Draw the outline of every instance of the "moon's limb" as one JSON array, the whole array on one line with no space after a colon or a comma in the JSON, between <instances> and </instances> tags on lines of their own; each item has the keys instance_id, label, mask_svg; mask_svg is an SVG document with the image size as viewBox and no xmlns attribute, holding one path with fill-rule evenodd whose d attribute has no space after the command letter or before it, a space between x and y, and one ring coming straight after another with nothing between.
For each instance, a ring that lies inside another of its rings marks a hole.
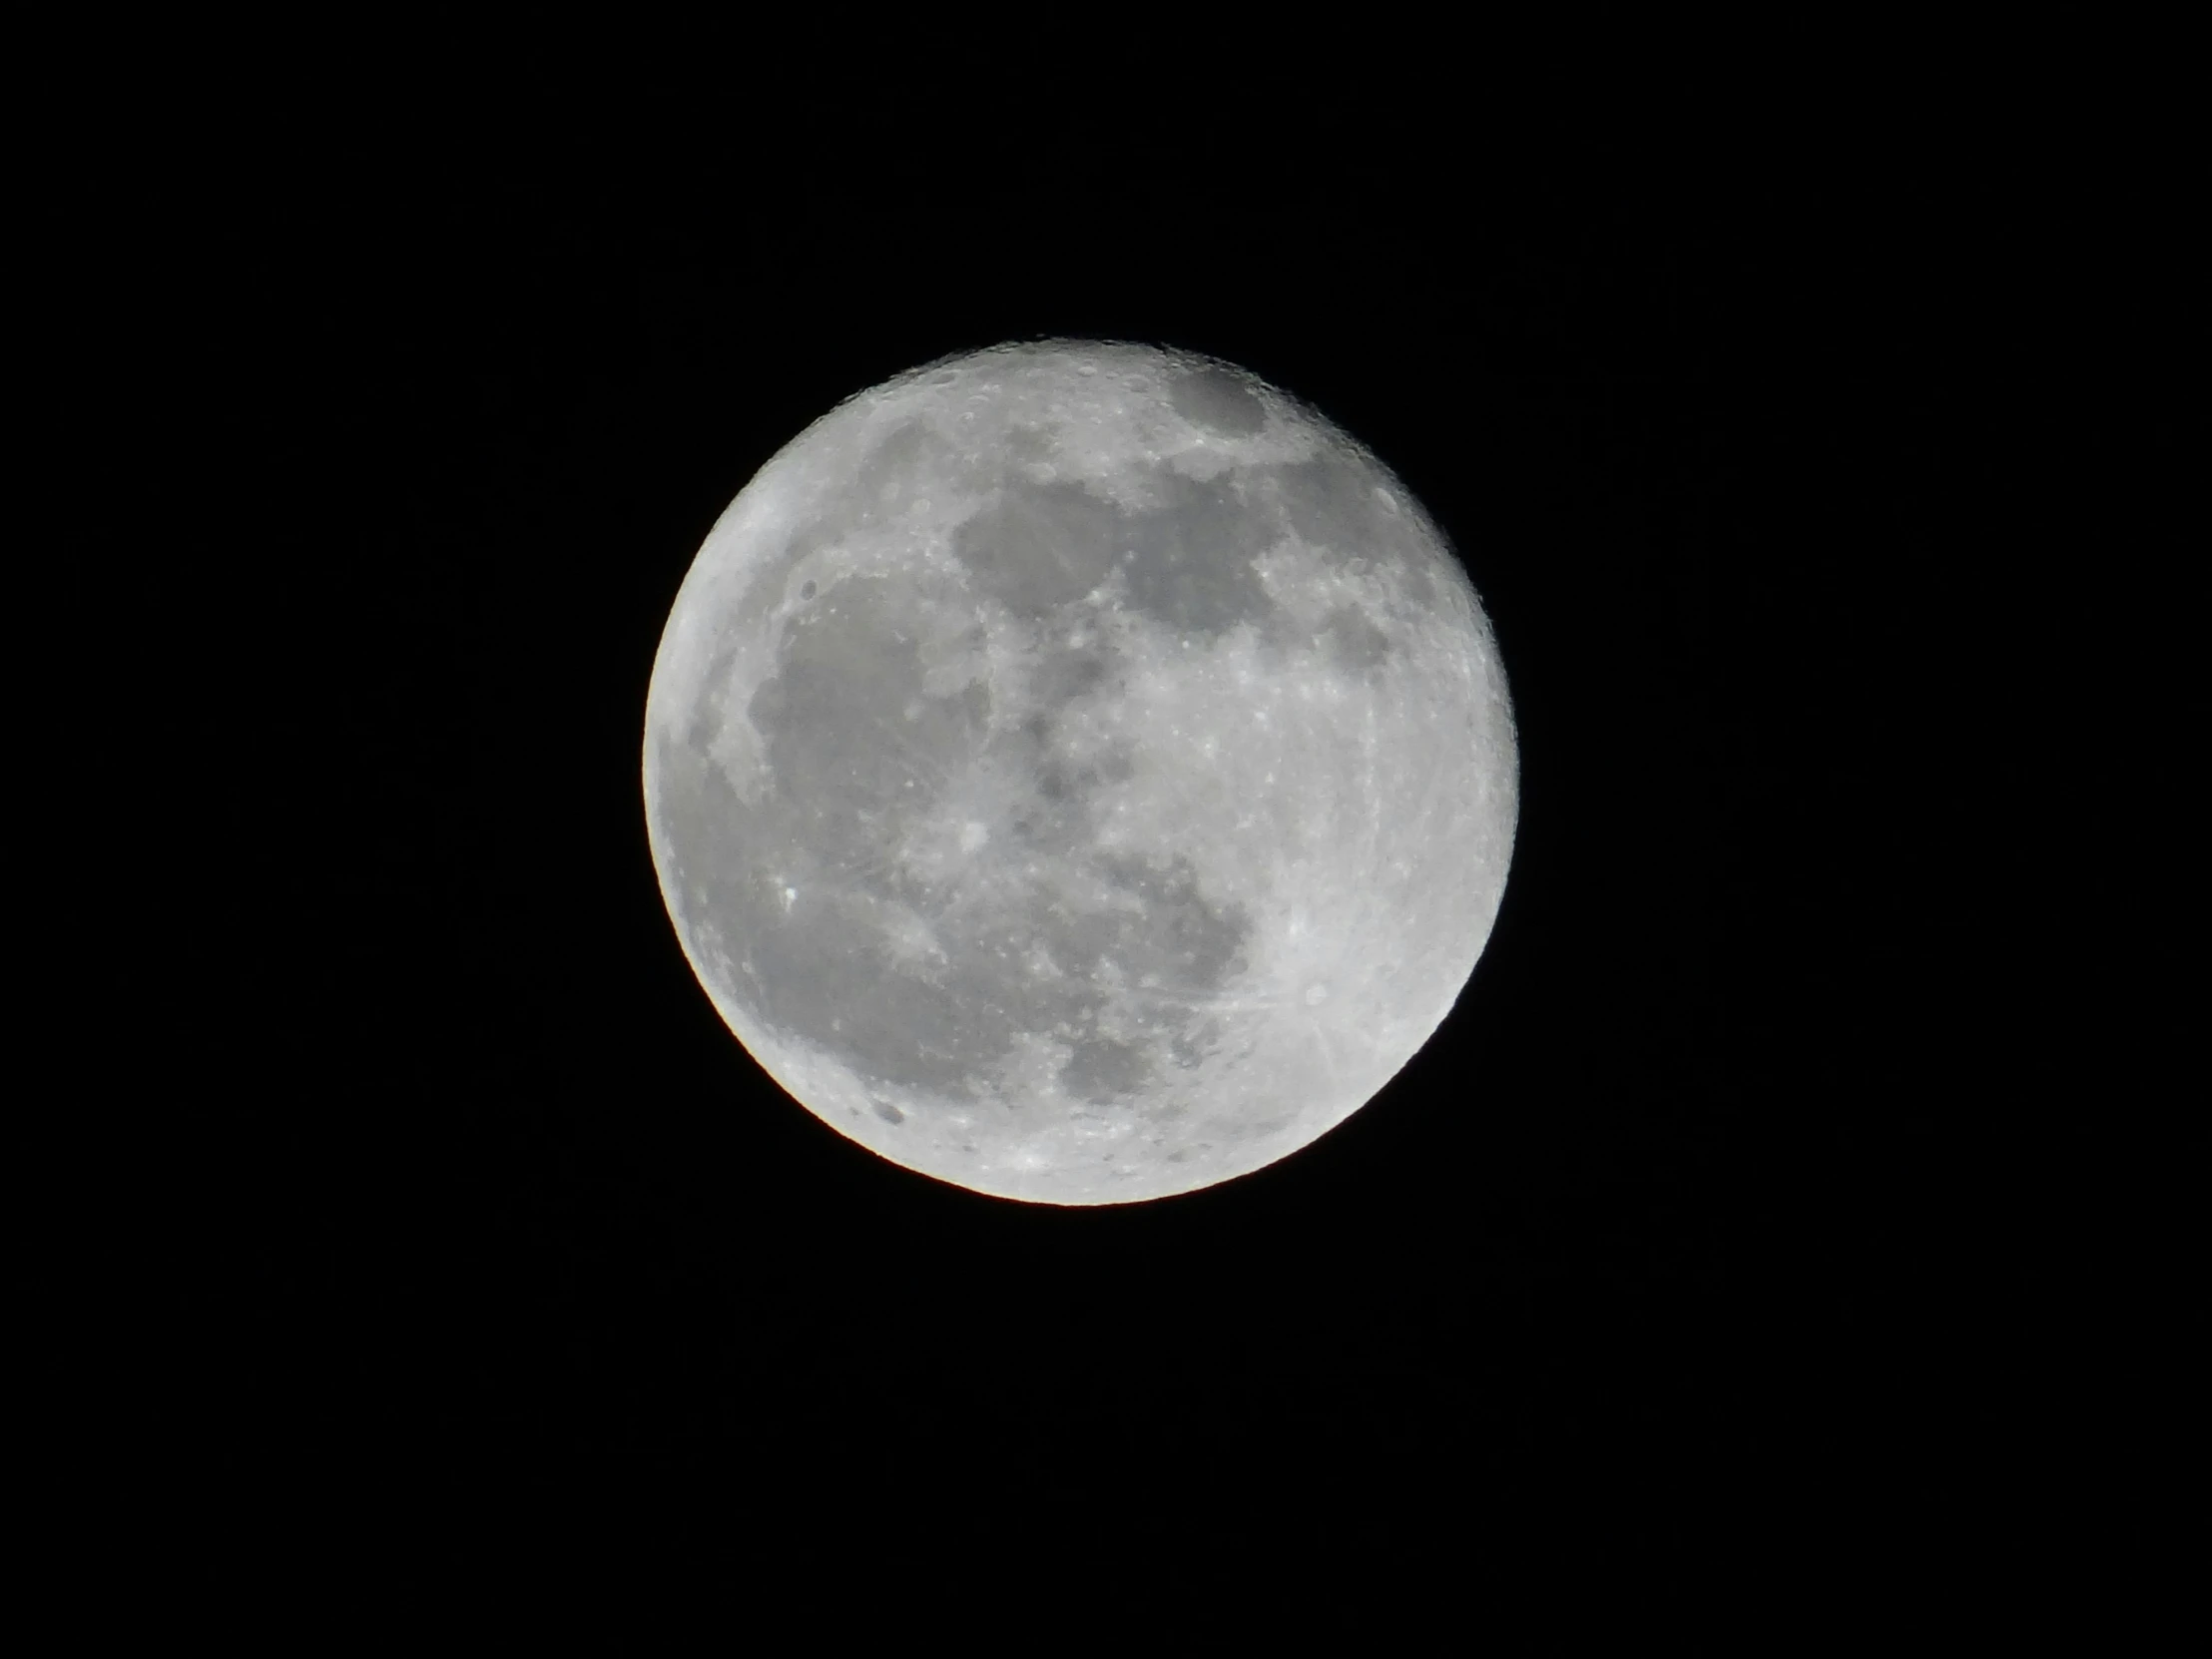
<instances>
[{"instance_id":1,"label":"moon's limb","mask_svg":"<svg viewBox=\"0 0 2212 1659\"><path fill-rule=\"evenodd\" d=\"M998 349L912 372L826 415L763 468L708 537L673 608L649 692L644 776L651 848L683 946L723 1018L768 1072L825 1121L894 1162L988 1194L1064 1204L1125 1203L1199 1188L1270 1164L1340 1123L1384 1084L1440 1025L1487 939L1504 883L1516 816L1517 755L1506 689L1486 619L1441 535L1383 466L1309 409L1229 365L1135 345L1057 342Z\"/></svg>"}]
</instances>

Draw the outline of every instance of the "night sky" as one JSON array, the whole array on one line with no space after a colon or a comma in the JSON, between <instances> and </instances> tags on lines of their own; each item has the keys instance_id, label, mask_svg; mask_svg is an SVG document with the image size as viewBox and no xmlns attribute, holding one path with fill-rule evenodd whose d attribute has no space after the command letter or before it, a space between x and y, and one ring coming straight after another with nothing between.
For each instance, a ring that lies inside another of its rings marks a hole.
<instances>
[{"instance_id":1,"label":"night sky","mask_svg":"<svg viewBox=\"0 0 2212 1659\"><path fill-rule=\"evenodd\" d=\"M2010 408L2056 367L2021 362L2006 262L2033 240L1972 162L1889 169L1854 151L1734 167L1546 133L1508 147L1387 120L1238 162L1074 117L967 145L925 142L887 113L800 160L677 111L636 129L550 95L532 119L451 138L365 124L292 148L259 134L153 179L176 279L147 318L171 365L142 418L206 453L188 561L137 593L148 620L187 602L219 617L187 784L202 864L183 925L206 943L173 1044L178 1112L154 1143L176 1178L152 1275L168 1378L145 1411L162 1489L251 1491L266 1522L338 1504L458 1561L483 1506L644 1484L631 1512L706 1556L717 1524L743 1522L854 1561L949 1537L963 1550L1261 1560L1294 1577L1353 1552L1402 1571L1448 1572L1541 1492L1662 1537L1684 1506L1725 1501L1752 1518L1831 1492L1924 1518L1990 1477L2018 1309L2058 1258L2021 1241L2036 1206L1970 1040L1992 992L1968 963L2029 941L2001 900L2041 854L1957 822L1953 804L2037 778L2008 696L1959 648L2026 628L1977 505L2022 488ZM648 857L638 780L644 697L661 626L700 540L761 463L838 399L936 356L1043 334L1146 339L1225 356L1310 401L1394 468L1453 541L1493 621L1516 705L1523 777L1517 847L1498 925L1455 1013L1380 1098L1314 1146L1248 1179L1148 1206L1063 1212L982 1198L879 1162L780 1094L721 1025L679 951Z\"/></svg>"}]
</instances>

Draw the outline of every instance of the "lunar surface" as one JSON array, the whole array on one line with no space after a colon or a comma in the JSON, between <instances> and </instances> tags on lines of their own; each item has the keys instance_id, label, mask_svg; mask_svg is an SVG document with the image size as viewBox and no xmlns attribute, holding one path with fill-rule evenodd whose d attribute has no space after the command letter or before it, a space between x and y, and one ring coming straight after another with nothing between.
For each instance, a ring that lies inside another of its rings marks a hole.
<instances>
[{"instance_id":1,"label":"lunar surface","mask_svg":"<svg viewBox=\"0 0 2212 1659\"><path fill-rule=\"evenodd\" d=\"M988 1195L1063 1205L1125 1204L1195 1190L1256 1170L1310 1143L1371 1100L1442 1023L1485 945L1504 886L1516 820L1517 755L1507 690L1490 630L1466 574L1420 506L1365 448L1294 398L1230 364L1147 346L1058 340L1007 346L927 366L845 401L774 456L720 518L682 585L655 662L645 718L644 794L652 856L682 946L723 1020L783 1088L831 1127L896 1164Z\"/></svg>"}]
</instances>

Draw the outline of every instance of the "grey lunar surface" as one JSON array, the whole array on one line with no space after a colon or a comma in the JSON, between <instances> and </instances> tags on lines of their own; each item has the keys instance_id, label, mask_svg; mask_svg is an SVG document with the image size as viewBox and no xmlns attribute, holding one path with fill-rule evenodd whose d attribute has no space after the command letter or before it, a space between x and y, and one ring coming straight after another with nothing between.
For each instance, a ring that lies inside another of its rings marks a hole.
<instances>
[{"instance_id":1,"label":"grey lunar surface","mask_svg":"<svg viewBox=\"0 0 2212 1659\"><path fill-rule=\"evenodd\" d=\"M1263 1167L1319 1137L1369 1100L1437 1029L1485 945L1505 880L1516 816L1516 752L1506 687L1476 594L1435 528L1382 465L1303 405L1230 365L1142 346L1066 341L1003 347L926 367L845 402L777 454L718 521L681 588L655 664L647 710L643 785L653 856L682 945L722 1017L766 1071L825 1122L895 1163L983 1193L1056 1204L1128 1203L1196 1189Z\"/></svg>"}]
</instances>

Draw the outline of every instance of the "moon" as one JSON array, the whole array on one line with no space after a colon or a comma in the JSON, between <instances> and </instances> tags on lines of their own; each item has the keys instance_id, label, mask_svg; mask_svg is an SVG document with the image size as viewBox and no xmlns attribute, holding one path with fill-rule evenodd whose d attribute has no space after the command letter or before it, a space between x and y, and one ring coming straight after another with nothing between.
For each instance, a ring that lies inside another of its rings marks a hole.
<instances>
[{"instance_id":1,"label":"moon","mask_svg":"<svg viewBox=\"0 0 2212 1659\"><path fill-rule=\"evenodd\" d=\"M1386 466L1310 407L1245 370L1210 357L1145 344L1057 340L1006 345L924 366L846 400L770 459L717 522L682 583L655 660L646 706L643 787L651 853L678 939L715 1009L762 1068L829 1126L895 1164L985 1195L1061 1206L1122 1204L1195 1191L1262 1168L1318 1139L1381 1091L1447 1016L1491 933L1514 841L1519 764L1510 701L1489 621L1444 536Z\"/></svg>"}]
</instances>

